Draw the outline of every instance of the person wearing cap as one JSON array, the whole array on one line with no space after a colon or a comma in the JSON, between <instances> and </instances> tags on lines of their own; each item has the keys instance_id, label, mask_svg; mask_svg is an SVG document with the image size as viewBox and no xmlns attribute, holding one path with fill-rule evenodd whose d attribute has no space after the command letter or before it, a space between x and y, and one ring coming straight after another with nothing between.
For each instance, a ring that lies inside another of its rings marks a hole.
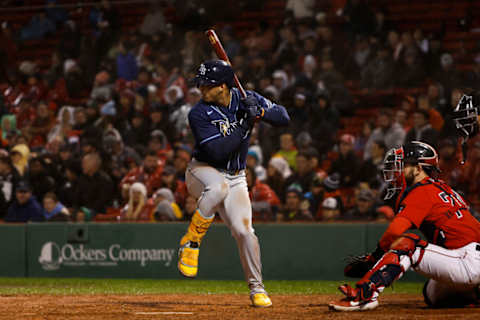
<instances>
[{"instance_id":1,"label":"person wearing cap","mask_svg":"<svg viewBox=\"0 0 480 320\"><path fill-rule=\"evenodd\" d=\"M154 194L151 200L153 204L152 217L150 218L154 221L175 221L182 220L183 216L183 213L181 209L175 201L175 197L171 190L167 188L159 188Z\"/></svg>"},{"instance_id":2,"label":"person wearing cap","mask_svg":"<svg viewBox=\"0 0 480 320\"><path fill-rule=\"evenodd\" d=\"M43 209L36 199L32 194L32 190L27 180L21 180L17 185L15 191L15 201L11 204L5 217L5 222L21 222L36 221L34 222L44 221Z\"/></svg>"},{"instance_id":3,"label":"person wearing cap","mask_svg":"<svg viewBox=\"0 0 480 320\"><path fill-rule=\"evenodd\" d=\"M277 219L284 221L310 221L314 220L312 213L310 212L310 208L308 200L304 199L303 191L300 185L296 184L292 184L287 188L286 193L286 199L283 207L281 211L281 215L277 215Z\"/></svg>"},{"instance_id":4,"label":"person wearing cap","mask_svg":"<svg viewBox=\"0 0 480 320\"><path fill-rule=\"evenodd\" d=\"M289 166L287 161L283 157L279 156L275 156L270 159L268 164L267 171L267 175L266 184L272 188L272 189L277 195L281 199L285 199L285 191L286 189L285 184L285 180L292 175L292 171Z\"/></svg>"},{"instance_id":5,"label":"person wearing cap","mask_svg":"<svg viewBox=\"0 0 480 320\"><path fill-rule=\"evenodd\" d=\"M262 161L263 159L261 147L257 145L253 145L255 146L250 146L247 155L246 162L247 160L246 165L254 170L257 177L260 181L265 181L267 177L266 173L266 169L262 166Z\"/></svg>"},{"instance_id":6,"label":"person wearing cap","mask_svg":"<svg viewBox=\"0 0 480 320\"><path fill-rule=\"evenodd\" d=\"M333 197L329 197L324 199L321 206L322 210L321 213L321 221L335 221L339 219L340 217L340 212L337 199Z\"/></svg>"},{"instance_id":7,"label":"person wearing cap","mask_svg":"<svg viewBox=\"0 0 480 320\"><path fill-rule=\"evenodd\" d=\"M343 219L347 220L364 221L371 221L376 219L378 215L375 209L375 200L373 191L369 189L362 189L358 191L355 200L355 204L353 208L349 210L344 214Z\"/></svg>"},{"instance_id":8,"label":"person wearing cap","mask_svg":"<svg viewBox=\"0 0 480 320\"><path fill-rule=\"evenodd\" d=\"M331 164L330 172L338 172L341 178L340 183L340 188L348 187L352 187L356 184L358 177L360 163L359 162L358 157L353 150L353 146L355 141L355 137L350 134L343 134L339 140L339 154L337 159Z\"/></svg>"}]
</instances>

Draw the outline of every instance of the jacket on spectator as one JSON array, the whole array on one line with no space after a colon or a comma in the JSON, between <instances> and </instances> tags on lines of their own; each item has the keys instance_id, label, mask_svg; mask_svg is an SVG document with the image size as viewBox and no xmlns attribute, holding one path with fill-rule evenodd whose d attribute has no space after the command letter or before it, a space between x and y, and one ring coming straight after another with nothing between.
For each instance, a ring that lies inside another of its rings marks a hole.
<instances>
[{"instance_id":1,"label":"jacket on spectator","mask_svg":"<svg viewBox=\"0 0 480 320\"><path fill-rule=\"evenodd\" d=\"M114 193L114 186L110 177L104 171L98 171L92 176L82 174L78 179L77 189L73 205L75 207L86 207L96 212L94 213L105 213L108 206L111 205L112 197Z\"/></svg>"},{"instance_id":2,"label":"jacket on spectator","mask_svg":"<svg viewBox=\"0 0 480 320\"><path fill-rule=\"evenodd\" d=\"M19 205L17 201L14 201L12 205L8 208L8 212L5 218L5 222L15 222L40 221L44 221L43 209L34 196L31 196L29 200L23 205Z\"/></svg>"}]
</instances>

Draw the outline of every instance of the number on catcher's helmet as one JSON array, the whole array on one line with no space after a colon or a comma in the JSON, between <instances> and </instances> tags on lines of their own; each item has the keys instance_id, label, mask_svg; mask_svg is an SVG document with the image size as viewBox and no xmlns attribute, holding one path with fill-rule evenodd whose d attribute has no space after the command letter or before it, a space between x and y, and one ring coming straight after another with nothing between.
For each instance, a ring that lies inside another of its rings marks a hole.
<instances>
[{"instance_id":1,"label":"number on catcher's helmet","mask_svg":"<svg viewBox=\"0 0 480 320\"><path fill-rule=\"evenodd\" d=\"M202 85L209 86L216 86L220 85L224 83L229 87L233 87L234 83L234 74L232 69L230 65L226 62L222 60L210 60L201 64L193 81L197 87Z\"/></svg>"}]
</instances>

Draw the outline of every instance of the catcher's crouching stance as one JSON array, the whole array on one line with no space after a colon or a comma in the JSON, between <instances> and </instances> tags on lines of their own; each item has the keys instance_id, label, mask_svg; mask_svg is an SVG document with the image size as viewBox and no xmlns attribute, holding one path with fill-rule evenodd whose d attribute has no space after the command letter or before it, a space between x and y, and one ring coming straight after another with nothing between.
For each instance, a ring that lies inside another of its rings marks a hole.
<instances>
[{"instance_id":1,"label":"catcher's crouching stance","mask_svg":"<svg viewBox=\"0 0 480 320\"><path fill-rule=\"evenodd\" d=\"M438 157L434 148L425 143L414 141L400 148L389 150L384 161L384 175L386 182L390 183L387 193L387 199L398 193L396 204L396 216L387 229L380 240L376 251L372 254L360 257L345 267L345 276L361 277L354 288L344 284L338 288L346 297L330 303L328 308L338 311L358 311L375 309L379 305L378 297L385 287L389 286L411 268L430 279L425 283L423 291L425 302L432 307L456 307L479 303L480 265L480 223L470 214L469 209L462 197L442 181L435 179L438 169ZM418 235L405 232L411 228L418 228L429 241L424 241Z\"/></svg>"}]
</instances>

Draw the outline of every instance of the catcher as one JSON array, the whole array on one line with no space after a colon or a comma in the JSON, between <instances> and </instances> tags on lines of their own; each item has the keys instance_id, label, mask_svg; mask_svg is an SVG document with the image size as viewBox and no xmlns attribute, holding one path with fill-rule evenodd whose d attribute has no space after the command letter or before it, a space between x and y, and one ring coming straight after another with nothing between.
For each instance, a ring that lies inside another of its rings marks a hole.
<instances>
[{"instance_id":1,"label":"catcher","mask_svg":"<svg viewBox=\"0 0 480 320\"><path fill-rule=\"evenodd\" d=\"M426 143L414 141L399 148L391 149L386 155L384 161L384 178L388 185L386 199L396 196L396 215L381 238L375 251L371 254L359 257L345 267L345 276L361 277L354 288L346 284L339 287L345 298L329 303L329 309L340 311L354 311L371 310L378 307L380 293L411 268L429 279L424 286L423 293L425 302L432 307L442 307L463 306L480 302L479 288L480 280L480 223L469 213L469 207L461 196L445 183L435 178L439 171L437 151ZM428 241L423 240L417 235L406 231L412 228L418 228ZM476 130L473 125L467 129L470 134Z\"/></svg>"}]
</instances>

